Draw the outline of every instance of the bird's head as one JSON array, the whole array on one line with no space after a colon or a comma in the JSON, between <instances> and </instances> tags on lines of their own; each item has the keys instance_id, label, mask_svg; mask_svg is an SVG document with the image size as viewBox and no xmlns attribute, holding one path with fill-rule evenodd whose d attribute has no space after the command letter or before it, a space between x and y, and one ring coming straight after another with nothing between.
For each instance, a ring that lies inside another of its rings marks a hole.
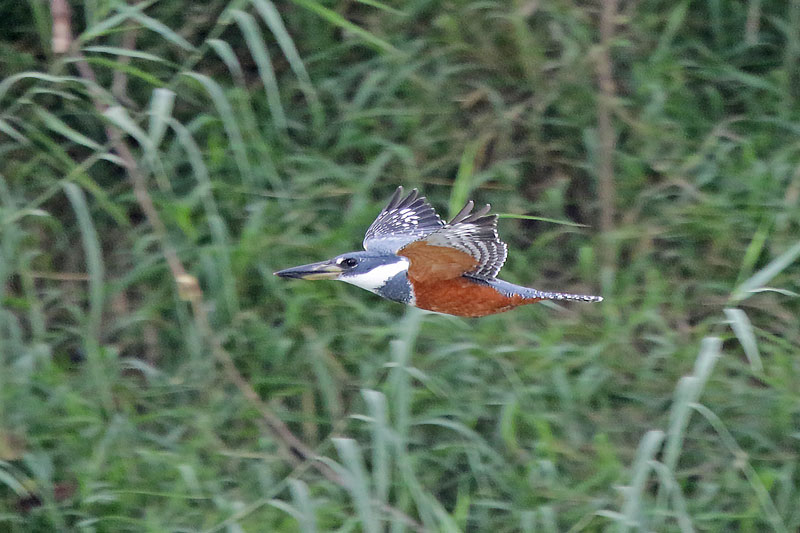
<instances>
[{"instance_id":1,"label":"bird's head","mask_svg":"<svg viewBox=\"0 0 800 533\"><path fill-rule=\"evenodd\" d=\"M343 281L373 292L378 292L399 274L404 274L408 271L409 262L406 258L392 254L362 251L358 251L339 255L329 260L290 268L276 272L274 274L281 277L311 280L317 280L326 279Z\"/></svg>"}]
</instances>

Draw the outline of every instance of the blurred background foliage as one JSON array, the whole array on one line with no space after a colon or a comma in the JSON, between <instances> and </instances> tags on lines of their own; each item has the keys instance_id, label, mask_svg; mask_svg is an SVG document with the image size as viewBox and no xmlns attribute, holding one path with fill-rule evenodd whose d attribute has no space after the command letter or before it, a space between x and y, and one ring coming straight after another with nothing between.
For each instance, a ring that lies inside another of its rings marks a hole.
<instances>
[{"instance_id":1,"label":"blurred background foliage","mask_svg":"<svg viewBox=\"0 0 800 533\"><path fill-rule=\"evenodd\" d=\"M0 520L3 531L770 531L800 531L800 105L800 0L598 2L536 1L243 1L0 1ZM358 248L365 229L396 185L419 187L443 214L452 213L468 198L493 204L511 251L502 277L538 288L604 294L602 305L534 306L475 321L435 315L401 307L344 284L286 282L271 272ZM519 215L570 222L555 224Z\"/></svg>"}]
</instances>

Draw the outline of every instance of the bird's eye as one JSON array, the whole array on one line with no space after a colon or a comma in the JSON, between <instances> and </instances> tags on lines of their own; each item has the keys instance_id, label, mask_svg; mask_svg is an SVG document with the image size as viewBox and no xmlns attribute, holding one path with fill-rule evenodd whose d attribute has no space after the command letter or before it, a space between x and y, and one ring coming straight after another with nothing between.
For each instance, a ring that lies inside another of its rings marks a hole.
<instances>
[{"instance_id":1,"label":"bird's eye","mask_svg":"<svg viewBox=\"0 0 800 533\"><path fill-rule=\"evenodd\" d=\"M341 266L348 268L352 268L356 266L359 262L354 258L346 258L341 261Z\"/></svg>"}]
</instances>

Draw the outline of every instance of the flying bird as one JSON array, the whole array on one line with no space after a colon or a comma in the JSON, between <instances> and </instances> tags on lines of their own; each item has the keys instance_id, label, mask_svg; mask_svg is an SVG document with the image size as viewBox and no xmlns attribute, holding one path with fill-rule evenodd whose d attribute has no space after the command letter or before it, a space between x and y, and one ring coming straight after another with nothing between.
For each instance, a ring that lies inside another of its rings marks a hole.
<instances>
[{"instance_id":1,"label":"flying bird","mask_svg":"<svg viewBox=\"0 0 800 533\"><path fill-rule=\"evenodd\" d=\"M343 281L370 291L384 298L431 311L465 317L479 317L507 311L516 307L545 300L599 302L603 297L543 291L506 282L496 277L507 257L507 245L499 237L497 231L497 215L488 215L491 208L488 204L473 212L474 203L470 200L450 222L446 223L439 217L432 206L415 189L403 197L403 187L398 187L386 206L367 230L363 243L364 251L349 252L325 261L295 267L275 272L276 276L312 280L330 279Z\"/></svg>"}]
</instances>

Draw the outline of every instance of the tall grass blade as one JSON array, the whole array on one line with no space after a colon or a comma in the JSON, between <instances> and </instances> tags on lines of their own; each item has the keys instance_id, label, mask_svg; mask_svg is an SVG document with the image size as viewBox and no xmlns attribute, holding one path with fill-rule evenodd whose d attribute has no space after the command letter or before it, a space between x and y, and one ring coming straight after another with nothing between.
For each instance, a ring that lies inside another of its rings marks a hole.
<instances>
[{"instance_id":1,"label":"tall grass blade","mask_svg":"<svg viewBox=\"0 0 800 533\"><path fill-rule=\"evenodd\" d=\"M163 86L165 82L159 77L150 73L145 70L121 61L107 58L103 56L96 55L86 57L86 62L93 66L101 66L113 71L124 73L139 80L141 80L154 87L159 87ZM77 57L65 58L65 62L77 62L81 59Z\"/></svg>"},{"instance_id":2,"label":"tall grass blade","mask_svg":"<svg viewBox=\"0 0 800 533\"><path fill-rule=\"evenodd\" d=\"M397 433L398 443L401 450L405 450L408 440L408 434L410 423L411 391L410 376L408 367L413 349L420 327L424 312L414 308L409 308L406 312L405 316L398 329L398 338L391 342L390 349L392 356L392 373L390 377L389 388L391 403L395 409L394 426Z\"/></svg>"},{"instance_id":3,"label":"tall grass blade","mask_svg":"<svg viewBox=\"0 0 800 533\"><path fill-rule=\"evenodd\" d=\"M253 149L253 157L258 161L257 172L268 181L274 192L281 191L284 186L276 168L273 154L274 150L267 142L266 137L259 128L258 123L264 123L263 119L257 117L251 103L251 97L242 90L233 90L233 95L238 105L238 112L241 124L241 129L245 135L245 139ZM278 201L283 203L283 199Z\"/></svg>"},{"instance_id":4,"label":"tall grass blade","mask_svg":"<svg viewBox=\"0 0 800 533\"><path fill-rule=\"evenodd\" d=\"M103 311L104 291L103 287L104 281L104 269L100 244L84 194L79 187L72 183L64 183L62 186L74 210L82 238L87 270L89 277L89 331L92 336L98 338Z\"/></svg>"},{"instance_id":5,"label":"tall grass blade","mask_svg":"<svg viewBox=\"0 0 800 533\"><path fill-rule=\"evenodd\" d=\"M252 168L247 156L243 139L236 120L236 116L231 105L220 86L213 80L206 75L193 72L184 72L183 75L195 79L205 88L216 108L229 139L234 158L245 183L252 186L257 185Z\"/></svg>"},{"instance_id":6,"label":"tall grass blade","mask_svg":"<svg viewBox=\"0 0 800 533\"><path fill-rule=\"evenodd\" d=\"M758 473L748 459L748 455L738 444L733 436L719 417L704 405L696 403L690 406L707 420L719 436L723 444L735 460L742 464L742 469L762 508L765 519L770 523L774 531L778 533L789 533L780 513L771 498Z\"/></svg>"},{"instance_id":7,"label":"tall grass blade","mask_svg":"<svg viewBox=\"0 0 800 533\"><path fill-rule=\"evenodd\" d=\"M16 469L12 465L12 464L4 460L0 460L0 484L5 486L16 494L19 498L27 497L31 494L29 492L25 487L23 483L18 480L15 474L17 474Z\"/></svg>"},{"instance_id":8,"label":"tall grass blade","mask_svg":"<svg viewBox=\"0 0 800 533\"><path fill-rule=\"evenodd\" d=\"M102 151L103 147L98 143L75 130L66 124L57 117L39 106L35 107L37 115L49 129L67 138L73 142L96 151Z\"/></svg>"},{"instance_id":9,"label":"tall grass blade","mask_svg":"<svg viewBox=\"0 0 800 533\"><path fill-rule=\"evenodd\" d=\"M239 10L234 10L230 13L236 21L246 41L252 57L256 63L262 83L264 87L269 108L277 130L284 131L287 127L287 121L281 100L277 81L271 60L260 30L253 17L247 13Z\"/></svg>"},{"instance_id":10,"label":"tall grass blade","mask_svg":"<svg viewBox=\"0 0 800 533\"><path fill-rule=\"evenodd\" d=\"M698 357L695 363L694 375L681 378L676 387L673 398L673 403L670 413L670 421L665 449L663 462L670 471L675 470L689 420L690 410L690 405L698 400L714 366L720 355L721 345L721 339L714 337L708 337L703 339Z\"/></svg>"},{"instance_id":11,"label":"tall grass blade","mask_svg":"<svg viewBox=\"0 0 800 533\"><path fill-rule=\"evenodd\" d=\"M300 514L298 519L301 531L305 533L316 533L317 529L316 510L310 495L308 487L302 480L292 479L288 482L292 497L296 507Z\"/></svg>"},{"instance_id":12,"label":"tall grass blade","mask_svg":"<svg viewBox=\"0 0 800 533\"><path fill-rule=\"evenodd\" d=\"M9 90L18 82L29 79L58 84L69 82L76 82L80 84L84 83L82 79L73 77L59 76L38 72L27 71L6 77L3 81L0 81L0 102Z\"/></svg>"},{"instance_id":13,"label":"tall grass blade","mask_svg":"<svg viewBox=\"0 0 800 533\"><path fill-rule=\"evenodd\" d=\"M382 51L396 54L400 54L399 50L389 43L357 25L349 21L336 12L324 6L319 2L315 0L291 0L295 3L317 14L330 24L337 26L360 37L366 42L372 46Z\"/></svg>"},{"instance_id":14,"label":"tall grass blade","mask_svg":"<svg viewBox=\"0 0 800 533\"><path fill-rule=\"evenodd\" d=\"M424 490L416 476L408 449L413 389L411 383L410 361L425 312L415 308L409 308L396 330L396 339L390 343L391 363L389 363L391 370L387 391L390 405L394 409L395 461L400 473L400 477L407 493L413 501L424 525L432 530L436 530L436 519L431 496Z\"/></svg>"},{"instance_id":15,"label":"tall grass blade","mask_svg":"<svg viewBox=\"0 0 800 533\"><path fill-rule=\"evenodd\" d=\"M699 400L701 394L720 355L721 349L721 339L714 337L708 337L703 339L699 353L695 363L693 375L681 377L675 389L673 396L673 402L669 415L669 423L663 459L663 464L671 477L675 477L675 472L684 441L691 414L691 405ZM656 508L660 509L665 506L669 492L667 487L662 484L658 489L656 500ZM656 530L662 527L663 513L657 513L653 526Z\"/></svg>"},{"instance_id":16,"label":"tall grass blade","mask_svg":"<svg viewBox=\"0 0 800 533\"><path fill-rule=\"evenodd\" d=\"M149 112L150 119L148 133L150 140L154 146L159 146L167 129L168 122L171 117L175 98L175 93L169 89L159 88L153 91L151 97Z\"/></svg>"},{"instance_id":17,"label":"tall grass blade","mask_svg":"<svg viewBox=\"0 0 800 533\"><path fill-rule=\"evenodd\" d=\"M169 117L166 123L172 128L175 133L176 139L185 152L187 158L202 195L208 216L212 216L219 217L220 215L213 193L213 185L210 178L208 169L204 161L203 155L200 148L188 128L176 119ZM220 235L216 235L218 238L216 242L219 246L227 247L229 243Z\"/></svg>"},{"instance_id":18,"label":"tall grass blade","mask_svg":"<svg viewBox=\"0 0 800 533\"><path fill-rule=\"evenodd\" d=\"M672 498L672 502L675 516L681 533L694 533L695 530L690 516L686 502L680 487L674 477L672 470L660 462L653 461L652 466L659 478L660 486L665 488L667 492Z\"/></svg>"},{"instance_id":19,"label":"tall grass blade","mask_svg":"<svg viewBox=\"0 0 800 533\"><path fill-rule=\"evenodd\" d=\"M363 458L359 447L355 440L344 438L333 438L333 442L342 461L348 473L347 482L347 487L352 497L365 533L376 533L380 532L379 523L370 496L370 487L364 466Z\"/></svg>"},{"instance_id":20,"label":"tall grass blade","mask_svg":"<svg viewBox=\"0 0 800 533\"><path fill-rule=\"evenodd\" d=\"M690 413L690 404L695 401L699 395L700 381L696 376L685 376L679 380L674 392L673 403L670 413L670 420L667 432L667 441L664 456L664 463L668 469L673 470L677 464L686 430L688 426Z\"/></svg>"},{"instance_id":21,"label":"tall grass blade","mask_svg":"<svg viewBox=\"0 0 800 533\"><path fill-rule=\"evenodd\" d=\"M372 466L375 491L375 498L380 502L388 503L389 486L391 466L391 459L389 453L389 446L388 409L386 398L382 393L372 390L362 390L362 395L367 405L372 424Z\"/></svg>"},{"instance_id":22,"label":"tall grass blade","mask_svg":"<svg viewBox=\"0 0 800 533\"><path fill-rule=\"evenodd\" d=\"M135 139L142 148L151 170L154 172L163 171L163 167L160 162L160 157L158 151L151 138L145 131L140 128L123 107L119 106L111 106L103 114L107 119L126 133Z\"/></svg>"},{"instance_id":23,"label":"tall grass blade","mask_svg":"<svg viewBox=\"0 0 800 533\"><path fill-rule=\"evenodd\" d=\"M389 13L399 16L405 16L405 13L386 4L377 0L357 0L359 3L380 9Z\"/></svg>"},{"instance_id":24,"label":"tall grass blade","mask_svg":"<svg viewBox=\"0 0 800 533\"><path fill-rule=\"evenodd\" d=\"M798 242L753 275L740 285L734 292L731 298L735 302L739 302L749 297L751 293L761 289L772 279L779 274L795 261L800 255L800 240Z\"/></svg>"},{"instance_id":25,"label":"tall grass blade","mask_svg":"<svg viewBox=\"0 0 800 533\"><path fill-rule=\"evenodd\" d=\"M769 235L769 230L774 221L770 218L764 220L754 234L752 239L746 250L742 259L739 275L737 278L737 285L741 284L745 276L750 276L753 268L764 249Z\"/></svg>"},{"instance_id":26,"label":"tall grass blade","mask_svg":"<svg viewBox=\"0 0 800 533\"><path fill-rule=\"evenodd\" d=\"M336 381L326 360L327 348L328 343L321 341L316 341L309 352L309 356L311 365L317 385L322 395L324 408L330 415L334 419L342 416L343 409L339 390Z\"/></svg>"},{"instance_id":27,"label":"tall grass blade","mask_svg":"<svg viewBox=\"0 0 800 533\"><path fill-rule=\"evenodd\" d=\"M672 43L677 33L683 26L690 2L686 1L677 5L673 8L666 21L665 27L659 39L656 49L649 60L653 61L659 61L671 49Z\"/></svg>"},{"instance_id":28,"label":"tall grass blade","mask_svg":"<svg viewBox=\"0 0 800 533\"><path fill-rule=\"evenodd\" d=\"M736 308L725 308L724 312L733 331L742 346L753 372L760 373L763 369L763 364L760 355L754 331L752 324L747 315L743 310Z\"/></svg>"},{"instance_id":29,"label":"tall grass blade","mask_svg":"<svg viewBox=\"0 0 800 533\"><path fill-rule=\"evenodd\" d=\"M216 53L223 61L236 82L238 84L243 86L245 82L244 74L240 63L232 47L228 42L218 39L210 39L206 41Z\"/></svg>"},{"instance_id":30,"label":"tall grass blade","mask_svg":"<svg viewBox=\"0 0 800 533\"><path fill-rule=\"evenodd\" d=\"M497 217L502 218L517 219L538 221L573 227L591 227L588 225L574 222L566 220L562 220L545 217L507 213L499 213Z\"/></svg>"},{"instance_id":31,"label":"tall grass blade","mask_svg":"<svg viewBox=\"0 0 800 533\"><path fill-rule=\"evenodd\" d=\"M552 507L548 505L538 507L536 514L538 518L538 522L541 524L541 531L545 533L558 533L558 527L555 513Z\"/></svg>"},{"instance_id":32,"label":"tall grass blade","mask_svg":"<svg viewBox=\"0 0 800 533\"><path fill-rule=\"evenodd\" d=\"M474 170L475 162L478 150L482 143L476 140L467 143L463 150L458 171L451 190L449 206L450 217L454 216L463 207L467 201L472 187L472 178L474 174Z\"/></svg>"},{"instance_id":33,"label":"tall grass blade","mask_svg":"<svg viewBox=\"0 0 800 533\"><path fill-rule=\"evenodd\" d=\"M438 520L438 526L436 530L437 531L445 533L462 533L462 530L458 526L457 522L454 519L441 504L441 503L434 498L430 498L429 502L433 509L434 514Z\"/></svg>"},{"instance_id":34,"label":"tall grass blade","mask_svg":"<svg viewBox=\"0 0 800 533\"><path fill-rule=\"evenodd\" d=\"M30 1L26 3L31 15L39 37L41 49L49 49L51 46L51 19L49 11L45 3L41 2Z\"/></svg>"},{"instance_id":35,"label":"tall grass blade","mask_svg":"<svg viewBox=\"0 0 800 533\"><path fill-rule=\"evenodd\" d=\"M20 144L28 144L30 141L21 133L12 126L6 121L0 118L0 132L4 133L15 140Z\"/></svg>"},{"instance_id":36,"label":"tall grass blade","mask_svg":"<svg viewBox=\"0 0 800 533\"><path fill-rule=\"evenodd\" d=\"M86 42L96 37L109 33L110 31L126 21L131 17L130 10L142 11L157 1L155 0L146 0L131 6L126 6L126 9L101 21L87 27L78 37L79 42Z\"/></svg>"},{"instance_id":37,"label":"tall grass blade","mask_svg":"<svg viewBox=\"0 0 800 533\"><path fill-rule=\"evenodd\" d=\"M111 412L113 404L108 379L101 360L100 337L100 332L104 302L104 268L100 243L84 194L78 186L72 183L64 182L62 186L72 206L76 216L82 239L89 283L89 313L84 343L87 354L93 385L99 393L102 404L107 411Z\"/></svg>"},{"instance_id":38,"label":"tall grass blade","mask_svg":"<svg viewBox=\"0 0 800 533\"><path fill-rule=\"evenodd\" d=\"M642 438L636 452L636 457L631 468L631 484L623 489L624 493L624 501L621 512L622 517L617 530L623 533L628 531L633 527L639 530L647 530L642 513L643 501L646 484L652 469L652 461L661 447L664 437L663 431L657 430L650 430Z\"/></svg>"},{"instance_id":39,"label":"tall grass blade","mask_svg":"<svg viewBox=\"0 0 800 533\"><path fill-rule=\"evenodd\" d=\"M91 46L86 46L81 49L85 52L89 52L100 53L110 55L117 57L121 56L161 63L165 63L167 62L164 58L157 55L136 50L112 46L107 46L93 45Z\"/></svg>"},{"instance_id":40,"label":"tall grass blade","mask_svg":"<svg viewBox=\"0 0 800 533\"><path fill-rule=\"evenodd\" d=\"M284 501L276 499L269 499L265 502L271 506L284 512L299 521L301 519L301 515L300 511L290 504ZM244 533L243 529L241 533Z\"/></svg>"},{"instance_id":41,"label":"tall grass blade","mask_svg":"<svg viewBox=\"0 0 800 533\"><path fill-rule=\"evenodd\" d=\"M275 37L288 63L300 82L299 86L305 97L310 107L314 128L320 128L324 121L324 111L301 57L278 12L273 2L266 0L251 0L256 9Z\"/></svg>"},{"instance_id":42,"label":"tall grass blade","mask_svg":"<svg viewBox=\"0 0 800 533\"><path fill-rule=\"evenodd\" d=\"M698 387L697 394L701 392L709 378L714 367L721 354L722 340L717 337L707 337L702 340L699 354L693 369L693 375L700 380Z\"/></svg>"},{"instance_id":43,"label":"tall grass blade","mask_svg":"<svg viewBox=\"0 0 800 533\"><path fill-rule=\"evenodd\" d=\"M143 25L143 26L156 33L166 40L174 44L187 51L193 52L197 49L184 38L176 32L161 22L146 15L136 8L130 7L121 3L116 5L121 13Z\"/></svg>"}]
</instances>

